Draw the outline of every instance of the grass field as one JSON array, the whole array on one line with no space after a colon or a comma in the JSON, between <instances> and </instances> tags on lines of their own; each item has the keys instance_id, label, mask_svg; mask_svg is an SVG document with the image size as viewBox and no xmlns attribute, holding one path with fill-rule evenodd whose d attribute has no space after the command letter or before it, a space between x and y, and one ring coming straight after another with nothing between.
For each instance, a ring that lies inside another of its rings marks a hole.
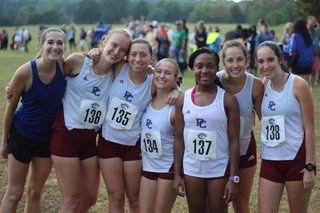
<instances>
[{"instance_id":1,"label":"grass field","mask_svg":"<svg viewBox=\"0 0 320 213\"><path fill-rule=\"evenodd\" d=\"M6 100L4 96L4 90L6 85L17 68L24 63L34 58L37 52L37 40L38 26L27 26L33 35L33 39L29 45L30 53L9 50L5 51L0 51L0 132L2 136L3 117L6 104ZM43 212L48 213L57 212L61 201L60 194L55 176L54 169L53 169L44 188L43 197ZM90 212L107 212L108 201L107 198L107 193L103 181L101 181L99 193L99 198L95 206L93 206ZM320 141L320 108L316 106L320 103L320 86L317 85L313 94L315 107L315 122L316 142ZM7 182L7 161L1 158L0 159L0 202L6 190ZM320 208L319 204L320 200L320 187L318 182L313 191L309 207L309 213L315 213L320 212ZM251 212L257 212L257 185L259 169L258 167L256 174L255 180L251 196L250 205ZM182 213L187 212L187 207L185 198L178 198L175 204L172 212L177 213ZM182 89L185 90L193 86L194 84L192 73L188 71L183 79ZM284 213L289 212L286 195L283 195L279 212ZM235 24L219 24L222 36L226 32L235 28ZM276 30L277 36L281 40L283 26L269 27ZM320 163L320 146L317 142L316 153L316 161ZM5 29L9 32L9 36L11 37L15 27L0 27L0 30ZM25 199L25 195L18 206L18 212L23 212L23 208ZM257 125L255 128L255 132L257 141L259 144L259 123L257 120ZM118 24L117 26L113 26L113 28L124 27ZM89 25L84 25L87 31L90 27ZM192 29L193 24L188 25L189 29ZM78 33L81 25L77 25ZM244 23L243 27L247 27L249 25ZM319 182L320 179L318 174L317 181ZM69 50L66 55L66 56L70 54ZM76 39L79 40L79 34ZM215 26L215 23L210 25ZM232 212L231 207L229 212Z\"/></svg>"}]
</instances>

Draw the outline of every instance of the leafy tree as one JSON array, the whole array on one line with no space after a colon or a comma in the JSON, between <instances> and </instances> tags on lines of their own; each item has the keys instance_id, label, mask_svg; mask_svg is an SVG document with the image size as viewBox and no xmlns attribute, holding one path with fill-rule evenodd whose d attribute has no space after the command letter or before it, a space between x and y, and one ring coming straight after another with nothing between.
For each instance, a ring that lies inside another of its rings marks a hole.
<instances>
[{"instance_id":1,"label":"leafy tree","mask_svg":"<svg viewBox=\"0 0 320 213\"><path fill-rule=\"evenodd\" d=\"M122 18L126 18L128 14L128 10L127 6L129 2L128 0L101 0L101 2L100 6L102 10L102 18L104 22L109 23L119 23Z\"/></svg>"},{"instance_id":2,"label":"leafy tree","mask_svg":"<svg viewBox=\"0 0 320 213\"><path fill-rule=\"evenodd\" d=\"M13 24L7 16L3 15L1 15L0 18L0 26L9 26L13 25Z\"/></svg>"},{"instance_id":3,"label":"leafy tree","mask_svg":"<svg viewBox=\"0 0 320 213\"><path fill-rule=\"evenodd\" d=\"M31 13L28 18L28 23L32 25L37 24L39 24L39 20L41 20L42 16L42 15L36 12L32 13Z\"/></svg>"},{"instance_id":4,"label":"leafy tree","mask_svg":"<svg viewBox=\"0 0 320 213\"><path fill-rule=\"evenodd\" d=\"M240 4L232 4L230 8L230 12L231 20L233 23L241 23L245 22L245 15L239 5Z\"/></svg>"},{"instance_id":5,"label":"leafy tree","mask_svg":"<svg viewBox=\"0 0 320 213\"><path fill-rule=\"evenodd\" d=\"M189 20L192 22L196 22L199 20L203 20L206 22L223 23L227 23L231 21L230 15L230 11L228 10L228 6L220 2L205 2L207 3L197 4L196 6L189 16Z\"/></svg>"},{"instance_id":6,"label":"leafy tree","mask_svg":"<svg viewBox=\"0 0 320 213\"><path fill-rule=\"evenodd\" d=\"M149 11L149 7L147 3L143 0L138 2L133 5L131 10L131 14L134 20L135 19L139 19L140 17L140 15L145 15L143 16L148 17Z\"/></svg>"},{"instance_id":7,"label":"leafy tree","mask_svg":"<svg viewBox=\"0 0 320 213\"><path fill-rule=\"evenodd\" d=\"M157 5L156 7L161 7L165 9L165 15L167 22L173 22L182 18L183 16L181 8L182 8L181 4L179 2L170 0L172 1L160 1Z\"/></svg>"},{"instance_id":8,"label":"leafy tree","mask_svg":"<svg viewBox=\"0 0 320 213\"><path fill-rule=\"evenodd\" d=\"M257 0L253 1L249 1L245 4L247 8L248 15L247 18L247 22L256 23L259 19L263 19L267 22L271 24L282 24L288 21L292 21L295 17L294 11L292 9L292 5L294 5L294 1L292 0ZM292 14L291 16L286 14Z\"/></svg>"},{"instance_id":9,"label":"leafy tree","mask_svg":"<svg viewBox=\"0 0 320 213\"><path fill-rule=\"evenodd\" d=\"M161 7L156 7L152 10L151 10L148 16L148 19L153 20L157 20L163 22L161 21L166 21L166 9Z\"/></svg>"},{"instance_id":10,"label":"leafy tree","mask_svg":"<svg viewBox=\"0 0 320 213\"><path fill-rule=\"evenodd\" d=\"M85 24L89 24L98 22L101 18L101 12L100 12L98 3L94 0L81 0L80 2L75 9L73 19L74 17L75 22Z\"/></svg>"},{"instance_id":11,"label":"leafy tree","mask_svg":"<svg viewBox=\"0 0 320 213\"><path fill-rule=\"evenodd\" d=\"M301 17L303 18L307 18L309 15L313 15L319 22L320 18L320 5L319 0L296 0L295 2L297 10L297 14Z\"/></svg>"}]
</instances>

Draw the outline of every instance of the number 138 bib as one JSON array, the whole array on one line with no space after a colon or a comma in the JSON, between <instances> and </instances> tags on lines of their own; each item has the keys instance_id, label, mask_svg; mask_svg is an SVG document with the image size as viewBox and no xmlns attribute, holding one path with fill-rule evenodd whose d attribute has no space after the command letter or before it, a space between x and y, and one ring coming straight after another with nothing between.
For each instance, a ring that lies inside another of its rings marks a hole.
<instances>
[{"instance_id":1,"label":"number 138 bib","mask_svg":"<svg viewBox=\"0 0 320 213\"><path fill-rule=\"evenodd\" d=\"M116 97L113 97L111 101L109 109L107 115L107 119L111 127L116 129L123 130L129 130L132 128L133 122L134 121L139 109L139 107L129 103Z\"/></svg>"},{"instance_id":2,"label":"number 138 bib","mask_svg":"<svg viewBox=\"0 0 320 213\"><path fill-rule=\"evenodd\" d=\"M199 160L204 161L211 161L216 159L216 146L217 134L216 132L200 131L193 130L189 130L188 133L187 143L188 147L187 148L189 153L189 157Z\"/></svg>"},{"instance_id":3,"label":"number 138 bib","mask_svg":"<svg viewBox=\"0 0 320 213\"><path fill-rule=\"evenodd\" d=\"M261 142L265 144L266 146L271 147L275 147L281 145L285 140L285 119L284 115L280 115L278 116L270 116L262 117L261 122Z\"/></svg>"}]
</instances>

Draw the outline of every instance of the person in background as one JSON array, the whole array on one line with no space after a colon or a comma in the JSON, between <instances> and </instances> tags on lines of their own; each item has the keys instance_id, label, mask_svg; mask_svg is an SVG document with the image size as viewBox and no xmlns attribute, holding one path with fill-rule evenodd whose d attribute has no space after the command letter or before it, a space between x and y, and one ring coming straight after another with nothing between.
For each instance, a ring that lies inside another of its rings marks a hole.
<instances>
[{"instance_id":1,"label":"person in background","mask_svg":"<svg viewBox=\"0 0 320 213\"><path fill-rule=\"evenodd\" d=\"M283 45L283 55L285 60L284 63L288 64L290 62L291 58L289 52L291 48L292 39L293 29L293 23L291 22L287 22L284 27L284 35L281 42Z\"/></svg>"},{"instance_id":2,"label":"person in background","mask_svg":"<svg viewBox=\"0 0 320 213\"><path fill-rule=\"evenodd\" d=\"M217 77L219 78L225 90L229 93L235 96L239 105L240 115L240 137L239 135L240 143L240 155L239 174L240 180L246 180L240 182L238 185L238 195L233 203L234 211L237 213L250 213L249 205L250 195L253 183L257 162L256 143L253 128L255 124L255 114L261 120L261 105L263 94L263 85L261 80L246 72L246 69L249 57L245 46L241 40L231 40L224 43L222 51L222 61L225 69L217 73Z\"/></svg>"},{"instance_id":3,"label":"person in background","mask_svg":"<svg viewBox=\"0 0 320 213\"><path fill-rule=\"evenodd\" d=\"M188 39L189 43L188 44L190 52L190 53L194 52L197 48L195 37L197 31L197 27L195 26L194 25L192 32L189 34Z\"/></svg>"},{"instance_id":4,"label":"person in background","mask_svg":"<svg viewBox=\"0 0 320 213\"><path fill-rule=\"evenodd\" d=\"M168 35L166 30L164 22L159 24L160 29L157 34L156 41L157 42L156 49L156 53L157 61L159 61L163 59L163 58L167 58L169 57L169 53L170 43Z\"/></svg>"},{"instance_id":5,"label":"person in background","mask_svg":"<svg viewBox=\"0 0 320 213\"><path fill-rule=\"evenodd\" d=\"M178 191L183 185L181 173L183 170L183 176L186 187L186 196L190 213L206 212L206 204L212 212L227 213L228 209L228 203L232 201L236 198L238 186L240 179L238 175L239 159L239 110L237 101L235 97L219 87L215 84L216 74L218 70L219 61L219 57L217 53L207 47L203 47L198 49L189 56L189 66L192 70L198 85L186 91L184 94L180 95L176 104L175 117L174 166L174 188L180 196L185 196L184 192Z\"/></svg>"},{"instance_id":6,"label":"person in background","mask_svg":"<svg viewBox=\"0 0 320 213\"><path fill-rule=\"evenodd\" d=\"M255 61L255 45L257 33L256 30L256 25L252 24L250 27L250 34L248 38L247 39L247 46L246 46L249 53L249 59L248 68L248 72L255 76L257 76L257 67Z\"/></svg>"},{"instance_id":7,"label":"person in background","mask_svg":"<svg viewBox=\"0 0 320 213\"><path fill-rule=\"evenodd\" d=\"M22 44L22 38L23 40L22 30L20 30L18 26L15 29L15 31L13 37L13 42L14 46L13 49L16 50L21 50Z\"/></svg>"},{"instance_id":8,"label":"person in background","mask_svg":"<svg viewBox=\"0 0 320 213\"><path fill-rule=\"evenodd\" d=\"M29 50L28 47L29 39L30 39L29 35L29 31L24 25L22 32L22 39L23 37L22 42L22 50L26 52L30 51Z\"/></svg>"},{"instance_id":9,"label":"person in background","mask_svg":"<svg viewBox=\"0 0 320 213\"><path fill-rule=\"evenodd\" d=\"M110 26L105 25L101 20L97 25L94 32L95 37L94 46L94 47L98 47L98 45L103 36L104 35L110 30Z\"/></svg>"},{"instance_id":10,"label":"person in background","mask_svg":"<svg viewBox=\"0 0 320 213\"><path fill-rule=\"evenodd\" d=\"M81 27L80 36L80 49L81 51L85 51L86 41L87 37L87 33L84 28L85 27Z\"/></svg>"},{"instance_id":11,"label":"person in background","mask_svg":"<svg viewBox=\"0 0 320 213\"><path fill-rule=\"evenodd\" d=\"M272 41L274 40L274 36L273 35L268 29L268 25L264 20L260 19L259 18L258 24L259 32L257 36L256 35L255 49L262 43L265 41Z\"/></svg>"},{"instance_id":12,"label":"person in background","mask_svg":"<svg viewBox=\"0 0 320 213\"><path fill-rule=\"evenodd\" d=\"M293 74L289 74L288 70L283 64L283 57L282 52L277 43L271 41L267 41L258 46L256 53L256 58L259 69L264 77L263 83L265 88L261 108L262 117L261 120L261 163L258 193L258 211L261 213L278 212L280 203L284 188L286 188L290 212L307 213L310 196L316 180L315 175L315 142L314 119L314 105L312 95L305 80Z\"/></svg>"},{"instance_id":13,"label":"person in background","mask_svg":"<svg viewBox=\"0 0 320 213\"><path fill-rule=\"evenodd\" d=\"M154 51L156 48L157 41L156 43L157 36L157 32L158 31L154 30L154 26L150 24L151 25L148 25L146 29L146 33L144 37L145 40L146 38L147 42L148 40Z\"/></svg>"},{"instance_id":14,"label":"person in background","mask_svg":"<svg viewBox=\"0 0 320 213\"><path fill-rule=\"evenodd\" d=\"M185 51L185 45L187 45L186 41L187 37L186 38L186 33L182 28L181 22L180 21L176 21L175 23L176 27L176 30L173 35L174 45L175 49L174 52L174 56L176 61L180 68L180 72L182 76L187 68L187 65L185 57L186 52Z\"/></svg>"},{"instance_id":15,"label":"person in background","mask_svg":"<svg viewBox=\"0 0 320 213\"><path fill-rule=\"evenodd\" d=\"M173 153L174 131L174 105L168 105L163 99L170 93L176 82L178 80L179 68L175 61L171 59L165 58L158 62L155 66L155 70L153 76L153 81L156 88L156 92L141 118L141 125L142 131L141 135L142 165L142 173L139 196L141 213L148 213L152 212L157 213L170 213L177 195L173 188Z\"/></svg>"},{"instance_id":16,"label":"person in background","mask_svg":"<svg viewBox=\"0 0 320 213\"><path fill-rule=\"evenodd\" d=\"M271 29L270 32L273 36L273 40L271 41L278 42L279 41L277 37L276 38L276 33L274 29Z\"/></svg>"},{"instance_id":17,"label":"person in background","mask_svg":"<svg viewBox=\"0 0 320 213\"><path fill-rule=\"evenodd\" d=\"M215 51L217 54L220 50L220 46L222 42L222 39L220 34L220 30L216 25L215 30L215 32L213 32L213 30L211 26L209 26L208 31L208 36L206 41L206 45L211 49Z\"/></svg>"},{"instance_id":18,"label":"person in background","mask_svg":"<svg viewBox=\"0 0 320 213\"><path fill-rule=\"evenodd\" d=\"M224 41L225 42L229 40L239 39L243 39L244 38L242 30L242 27L239 23L236 27L236 29L228 32L226 33Z\"/></svg>"},{"instance_id":19,"label":"person in background","mask_svg":"<svg viewBox=\"0 0 320 213\"><path fill-rule=\"evenodd\" d=\"M94 48L95 42L95 27L91 27L91 29L87 31L87 40L89 41L88 44L88 48L89 50L93 48Z\"/></svg>"},{"instance_id":20,"label":"person in background","mask_svg":"<svg viewBox=\"0 0 320 213\"><path fill-rule=\"evenodd\" d=\"M205 26L204 27L205 22L203 20L199 20L201 21L198 21L197 26L197 30L195 38L196 42L197 48L200 48L206 46L207 34Z\"/></svg>"},{"instance_id":21,"label":"person in background","mask_svg":"<svg viewBox=\"0 0 320 213\"><path fill-rule=\"evenodd\" d=\"M186 33L186 38L187 36L186 43L187 44L188 44L189 34L189 30L186 24L186 19L181 19L179 20L182 26L182 28ZM188 53L187 46L186 44L185 46L185 53L187 54Z\"/></svg>"},{"instance_id":22,"label":"person in background","mask_svg":"<svg viewBox=\"0 0 320 213\"><path fill-rule=\"evenodd\" d=\"M314 48L313 57L314 57L314 61L313 63L311 77L310 81L311 91L313 91L314 87L314 85L318 83L320 66L320 31L319 26L317 26L316 18L313 16L309 16L307 20L307 27L311 36Z\"/></svg>"},{"instance_id":23,"label":"person in background","mask_svg":"<svg viewBox=\"0 0 320 213\"><path fill-rule=\"evenodd\" d=\"M52 130L51 127L64 95L66 84L62 66L63 55L66 50L66 38L64 32L56 28L49 28L41 34L39 47L40 51L36 59L29 62L19 67L12 78L9 86L13 96L8 101L4 117L2 141L0 152L3 158L8 158L8 187L1 203L0 213L12 213L17 211L17 206L23 195L25 183L27 182L26 191L26 202L24 212L29 213L41 213L41 195L43 187L50 173L52 166L52 162L50 156L50 139ZM17 109L20 98L21 100L21 106Z\"/></svg>"},{"instance_id":24,"label":"person in background","mask_svg":"<svg viewBox=\"0 0 320 213\"><path fill-rule=\"evenodd\" d=\"M5 50L8 48L9 35L8 35L7 31L3 29L2 32L1 47L0 49Z\"/></svg>"},{"instance_id":25,"label":"person in background","mask_svg":"<svg viewBox=\"0 0 320 213\"><path fill-rule=\"evenodd\" d=\"M300 18L299 18L294 21L293 31L293 35L292 39L291 48L289 52L292 59L291 60L289 64L292 73L300 76L307 81L308 81L310 76L312 72L313 61L314 59L313 55L314 51L314 47L312 41L312 39L306 26L306 23L304 19Z\"/></svg>"},{"instance_id":26,"label":"person in background","mask_svg":"<svg viewBox=\"0 0 320 213\"><path fill-rule=\"evenodd\" d=\"M74 24L72 22L69 27L69 29L67 29L66 34L69 45L70 51L73 52L73 48L76 52L77 50L75 38L76 36L76 29Z\"/></svg>"}]
</instances>

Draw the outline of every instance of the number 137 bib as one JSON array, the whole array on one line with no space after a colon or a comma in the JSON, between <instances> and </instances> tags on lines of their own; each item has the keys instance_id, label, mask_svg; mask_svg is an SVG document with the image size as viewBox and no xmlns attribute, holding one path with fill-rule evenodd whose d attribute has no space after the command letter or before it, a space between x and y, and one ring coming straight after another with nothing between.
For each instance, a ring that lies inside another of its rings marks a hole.
<instances>
[{"instance_id":1,"label":"number 137 bib","mask_svg":"<svg viewBox=\"0 0 320 213\"><path fill-rule=\"evenodd\" d=\"M188 133L187 143L188 147L187 147L189 155L189 157L202 161L211 161L216 159L216 147L217 133L215 132L203 131L189 130Z\"/></svg>"}]
</instances>

